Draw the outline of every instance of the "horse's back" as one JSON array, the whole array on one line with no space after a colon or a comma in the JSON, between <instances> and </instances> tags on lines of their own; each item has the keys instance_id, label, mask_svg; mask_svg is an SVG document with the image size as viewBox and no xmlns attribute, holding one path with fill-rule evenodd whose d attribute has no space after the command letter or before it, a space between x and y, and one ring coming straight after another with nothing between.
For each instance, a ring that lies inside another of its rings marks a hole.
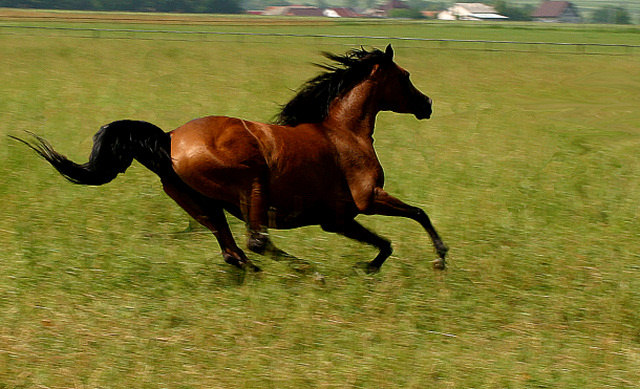
<instances>
[{"instance_id":1,"label":"horse's back","mask_svg":"<svg viewBox=\"0 0 640 389\"><path fill-rule=\"evenodd\" d=\"M205 149L218 152L230 152L244 154L248 151L252 151L253 147L257 145L254 138L247 132L242 120L223 116L209 116L195 119L179 127L171 132L172 158L179 158Z\"/></svg>"}]
</instances>

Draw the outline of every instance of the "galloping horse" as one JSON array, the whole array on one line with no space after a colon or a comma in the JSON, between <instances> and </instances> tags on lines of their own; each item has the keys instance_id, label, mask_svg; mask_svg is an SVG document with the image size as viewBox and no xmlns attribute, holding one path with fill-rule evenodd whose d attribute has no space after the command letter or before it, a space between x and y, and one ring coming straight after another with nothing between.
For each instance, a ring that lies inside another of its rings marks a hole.
<instances>
[{"instance_id":1,"label":"galloping horse","mask_svg":"<svg viewBox=\"0 0 640 389\"><path fill-rule=\"evenodd\" d=\"M389 44L385 51L357 49L342 55L324 54L334 64L320 65L325 71L307 82L290 102L285 105L273 124L265 124L231 117L212 116L195 119L168 133L147 122L126 120L116 121L102 127L94 137L94 144L87 164L76 164L54 150L48 142L35 134L32 142L13 137L31 147L71 182L88 185L103 185L124 172L135 159L158 175L166 193L195 219L209 229L217 238L225 261L242 269L259 270L237 245L229 229L224 210L245 222L248 229L248 249L259 254L275 249L268 236L268 228L288 229L308 225L320 225L325 231L334 232L379 248L379 255L363 265L368 272L376 272L393 251L390 242L370 231L353 219L359 214L398 216L414 219L427 231L439 256L433 267L444 268L447 249L424 211L398 200L383 190L384 174L373 146L373 134L376 116L380 110L414 114L417 119L428 119L432 112L432 100L412 85L408 72L393 62L393 50Z\"/></svg>"}]
</instances>

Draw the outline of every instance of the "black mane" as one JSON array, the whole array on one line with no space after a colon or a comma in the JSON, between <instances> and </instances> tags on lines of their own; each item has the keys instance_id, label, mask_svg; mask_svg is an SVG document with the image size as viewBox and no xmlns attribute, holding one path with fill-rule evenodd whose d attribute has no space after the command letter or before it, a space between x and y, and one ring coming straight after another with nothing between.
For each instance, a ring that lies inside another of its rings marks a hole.
<instances>
[{"instance_id":1,"label":"black mane","mask_svg":"<svg viewBox=\"0 0 640 389\"><path fill-rule=\"evenodd\" d=\"M351 89L366 78L370 73L373 66L389 60L385 53L376 49L369 51L361 48L352 50L343 55L337 55L329 53L323 53L324 56L334 62L334 64L315 64L326 71L303 84L295 97L288 102L274 120L275 124L294 126L303 123L320 123L327 117L330 104L333 100Z\"/></svg>"}]
</instances>

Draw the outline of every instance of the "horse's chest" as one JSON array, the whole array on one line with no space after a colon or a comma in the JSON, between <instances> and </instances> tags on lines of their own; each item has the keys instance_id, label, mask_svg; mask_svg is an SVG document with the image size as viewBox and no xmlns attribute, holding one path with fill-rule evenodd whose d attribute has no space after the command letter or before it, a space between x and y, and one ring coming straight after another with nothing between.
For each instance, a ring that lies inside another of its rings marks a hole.
<instances>
[{"instance_id":1,"label":"horse's chest","mask_svg":"<svg viewBox=\"0 0 640 389\"><path fill-rule=\"evenodd\" d=\"M349 182L356 180L360 181L364 180L369 182L369 185L378 186L382 186L384 179L383 170L373 147L371 144L366 144L354 143L343 148L339 154L340 166L345 176Z\"/></svg>"}]
</instances>

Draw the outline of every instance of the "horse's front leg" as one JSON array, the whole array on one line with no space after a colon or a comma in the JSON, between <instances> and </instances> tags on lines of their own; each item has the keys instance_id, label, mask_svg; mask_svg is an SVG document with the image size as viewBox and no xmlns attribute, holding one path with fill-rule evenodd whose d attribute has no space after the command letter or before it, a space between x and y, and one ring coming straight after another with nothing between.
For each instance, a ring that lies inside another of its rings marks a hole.
<instances>
[{"instance_id":1,"label":"horse's front leg","mask_svg":"<svg viewBox=\"0 0 640 389\"><path fill-rule=\"evenodd\" d=\"M374 214L392 216L397 216L409 218L420 223L430 236L440 259L433 262L434 267L438 269L445 269L445 257L449 248L444 243L433 226L427 214L421 209L417 207L411 206L390 195L381 188L376 188L374 191L373 201L367 209L362 213L369 214Z\"/></svg>"}]
</instances>

